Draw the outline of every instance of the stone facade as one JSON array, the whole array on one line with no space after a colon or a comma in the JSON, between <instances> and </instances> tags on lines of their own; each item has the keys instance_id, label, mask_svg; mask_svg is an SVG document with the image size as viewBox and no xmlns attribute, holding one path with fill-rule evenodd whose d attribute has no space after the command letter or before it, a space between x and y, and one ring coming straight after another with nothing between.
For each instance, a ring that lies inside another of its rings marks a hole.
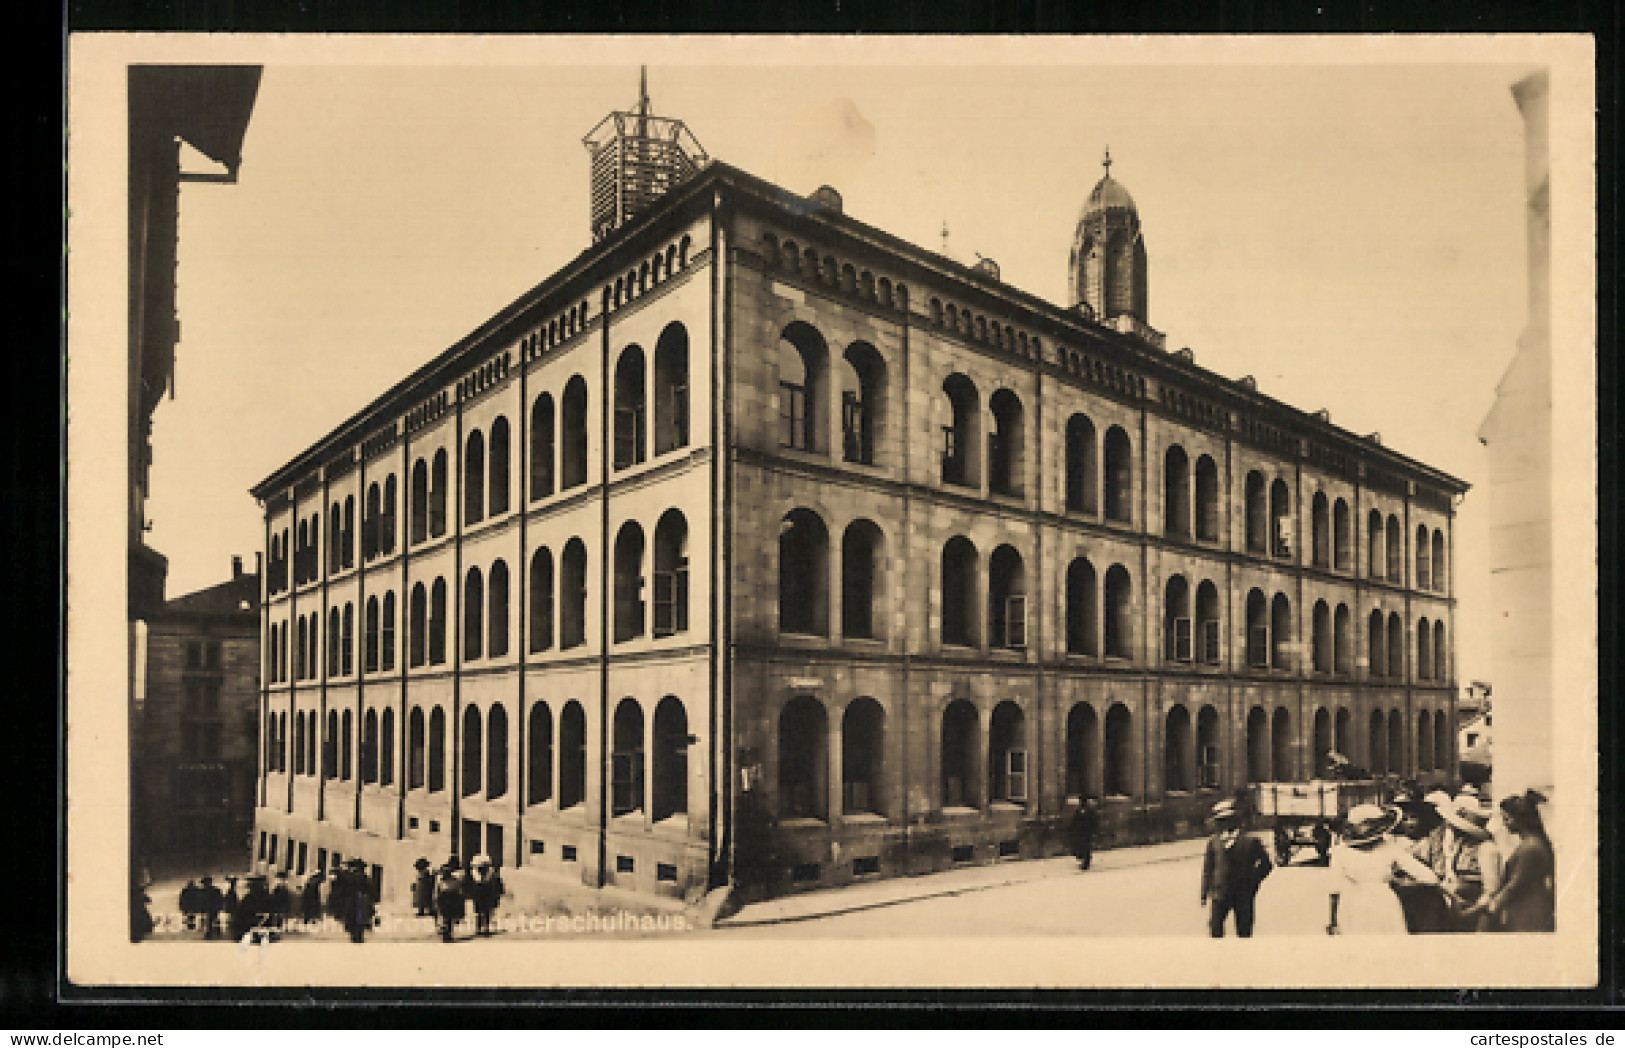
<instances>
[{"instance_id":1,"label":"stone facade","mask_svg":"<svg viewBox=\"0 0 1625 1048\"><path fill-rule=\"evenodd\" d=\"M1373 771L1442 779L1454 775L1452 636L1449 571L1419 570L1444 556L1459 481L1197 367L1149 340L1056 307L843 216L834 193L808 201L715 162L263 482L268 553L266 714L274 739L261 780L257 861L284 866L358 856L377 867L386 895L405 890L413 859L488 851L521 898L561 879L689 898L730 881L770 892L1056 852L1080 797L1102 796L1107 839L1125 843L1196 833L1211 802L1256 778L1307 779L1333 748ZM1366 523L1375 511L1383 550L1373 566Z\"/></svg>"}]
</instances>

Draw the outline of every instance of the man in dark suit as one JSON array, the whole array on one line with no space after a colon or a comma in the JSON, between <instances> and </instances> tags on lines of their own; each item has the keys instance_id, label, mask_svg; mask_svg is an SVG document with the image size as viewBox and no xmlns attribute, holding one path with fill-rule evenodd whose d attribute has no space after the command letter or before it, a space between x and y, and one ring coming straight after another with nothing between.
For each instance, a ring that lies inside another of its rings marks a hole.
<instances>
[{"instance_id":1,"label":"man in dark suit","mask_svg":"<svg viewBox=\"0 0 1625 1048\"><path fill-rule=\"evenodd\" d=\"M1208 842L1204 857L1201 887L1201 902L1212 904L1209 925L1212 937L1223 937L1225 920L1229 913L1234 912L1236 933L1240 937L1251 937L1254 921L1254 901L1260 884L1271 871L1272 865L1264 846L1257 838L1243 833L1235 804L1230 800L1221 800L1213 809L1211 817L1217 831Z\"/></svg>"}]
</instances>

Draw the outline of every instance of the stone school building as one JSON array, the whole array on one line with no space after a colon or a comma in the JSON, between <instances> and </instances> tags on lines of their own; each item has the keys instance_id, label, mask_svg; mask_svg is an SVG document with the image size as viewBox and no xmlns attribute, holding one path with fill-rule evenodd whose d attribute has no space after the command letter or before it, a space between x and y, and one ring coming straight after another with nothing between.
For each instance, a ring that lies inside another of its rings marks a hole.
<instances>
[{"instance_id":1,"label":"stone school building","mask_svg":"<svg viewBox=\"0 0 1625 1048\"><path fill-rule=\"evenodd\" d=\"M991 260L970 268L846 214L833 188L805 198L707 157L681 122L651 115L645 100L590 133L593 245L253 488L264 509L263 687L255 862L298 873L361 857L389 897L407 891L414 859L490 854L520 902L566 882L688 898L743 879L767 893L1057 853L1080 798L1100 797L1106 839L1129 842L1196 833L1210 804L1254 781L1309 779L1337 752L1372 773L1446 779L1456 772L1452 526L1461 480L1197 365L1148 323L1148 254L1134 200L1108 169L1084 198L1070 262L1069 302L1054 305L1003 283Z\"/></svg>"}]
</instances>

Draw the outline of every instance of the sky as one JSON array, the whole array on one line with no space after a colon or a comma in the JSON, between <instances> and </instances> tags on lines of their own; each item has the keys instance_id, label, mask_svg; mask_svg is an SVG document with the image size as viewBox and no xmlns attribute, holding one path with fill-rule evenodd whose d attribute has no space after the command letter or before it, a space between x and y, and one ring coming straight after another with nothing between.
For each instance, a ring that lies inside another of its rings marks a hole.
<instances>
[{"instance_id":1,"label":"sky","mask_svg":"<svg viewBox=\"0 0 1625 1048\"><path fill-rule=\"evenodd\" d=\"M261 545L261 513L247 490L588 246L588 158L580 139L605 113L636 101L639 63L646 63L655 112L684 119L710 155L801 193L833 184L849 215L930 249L968 261L995 258L1005 282L1063 306L1071 234L1109 145L1116 177L1137 201L1149 259L1149 322L1204 366L1230 378L1253 374L1261 391L1305 410L1328 409L1334 422L1479 486L1487 461L1476 434L1527 317L1523 130L1509 87L1531 69L1507 64L1192 65L1027 63L998 48L982 64L888 65L878 50L863 63L834 65L743 60L663 64L659 43L628 40L614 65L266 65L235 185L189 183L181 189L176 390L154 413L149 544L169 556L171 597L227 579L233 553L251 566ZM1488 568L1481 496L1460 502L1456 544L1458 680L1487 674Z\"/></svg>"}]
</instances>

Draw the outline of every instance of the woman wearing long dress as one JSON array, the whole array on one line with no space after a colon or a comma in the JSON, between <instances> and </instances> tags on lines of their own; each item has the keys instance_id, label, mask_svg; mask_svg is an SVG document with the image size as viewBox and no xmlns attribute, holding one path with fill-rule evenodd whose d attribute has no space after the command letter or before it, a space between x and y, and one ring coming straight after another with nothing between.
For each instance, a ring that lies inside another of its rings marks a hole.
<instances>
[{"instance_id":1,"label":"woman wearing long dress","mask_svg":"<svg viewBox=\"0 0 1625 1048\"><path fill-rule=\"evenodd\" d=\"M1497 888L1488 891L1468 912L1480 912L1495 931L1555 931L1555 873L1553 852L1537 806L1546 799L1535 790L1503 799L1501 806L1503 820L1518 842L1505 864L1504 874Z\"/></svg>"},{"instance_id":2,"label":"woman wearing long dress","mask_svg":"<svg viewBox=\"0 0 1625 1048\"><path fill-rule=\"evenodd\" d=\"M1371 803L1350 809L1343 838L1331 849L1329 892L1337 898L1329 906L1335 907L1335 922L1327 931L1339 934L1406 934L1408 930L1401 902L1391 886L1397 872L1421 884L1437 884L1437 876L1405 847L1393 839L1390 833L1399 820L1399 811L1388 811Z\"/></svg>"}]
</instances>

